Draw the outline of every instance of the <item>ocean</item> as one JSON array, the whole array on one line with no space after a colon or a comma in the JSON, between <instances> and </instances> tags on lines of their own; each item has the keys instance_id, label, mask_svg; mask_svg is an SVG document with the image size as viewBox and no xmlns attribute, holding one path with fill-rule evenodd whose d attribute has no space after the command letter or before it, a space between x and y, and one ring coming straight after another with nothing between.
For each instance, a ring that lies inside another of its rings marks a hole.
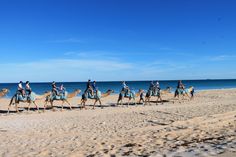
<instances>
[{"instance_id":1,"label":"ocean","mask_svg":"<svg viewBox=\"0 0 236 157\"><path fill-rule=\"evenodd\" d=\"M194 86L195 90L197 91L201 90L218 89L236 88L236 79L229 79L225 80L221 79L223 80L183 80L183 84L184 83L186 87L193 86ZM98 82L96 83L99 90L103 92L107 91L109 89L113 89L116 94L119 93L122 87L122 83L119 81L112 81L110 82ZM69 93L76 89L80 89L84 91L86 87L86 82L57 82L57 86L60 86L62 83ZM151 81L126 81L127 85L132 89L136 91L140 89L148 90ZM31 87L33 91L37 94L42 94L46 91L52 90L51 89L51 83L30 83ZM7 97L11 97L16 92L17 88L17 83L0 83L0 89L5 88L9 88L10 92L7 96ZM161 89L165 89L167 87L172 87L172 91L176 88L177 84L177 79L176 81L170 80L172 81L159 81ZM82 94L78 95L79 96Z\"/></svg>"}]
</instances>

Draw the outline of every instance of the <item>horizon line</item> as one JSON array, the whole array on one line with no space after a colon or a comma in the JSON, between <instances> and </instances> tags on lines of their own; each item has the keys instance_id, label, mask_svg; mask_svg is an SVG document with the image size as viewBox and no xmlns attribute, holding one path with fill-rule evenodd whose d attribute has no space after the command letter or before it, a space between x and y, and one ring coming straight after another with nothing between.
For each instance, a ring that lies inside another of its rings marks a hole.
<instances>
[{"instance_id":1,"label":"horizon line","mask_svg":"<svg viewBox=\"0 0 236 157\"><path fill-rule=\"evenodd\" d=\"M236 80L236 78L221 78L219 79L168 79L164 80L164 79L157 80L153 79L154 80L122 80L106 81L107 80L102 81L98 81L94 80L97 82L123 82L121 81L130 82L139 82L154 81L154 82L157 81L162 81L160 82L167 81L180 81L178 80L187 81L205 81L210 80L214 81L221 80ZM54 82L61 83L85 83L88 81L56 81ZM39 82L33 81L29 83L50 83L54 81L45 81ZM15 84L19 82L17 82L0 82L0 84Z\"/></svg>"}]
</instances>

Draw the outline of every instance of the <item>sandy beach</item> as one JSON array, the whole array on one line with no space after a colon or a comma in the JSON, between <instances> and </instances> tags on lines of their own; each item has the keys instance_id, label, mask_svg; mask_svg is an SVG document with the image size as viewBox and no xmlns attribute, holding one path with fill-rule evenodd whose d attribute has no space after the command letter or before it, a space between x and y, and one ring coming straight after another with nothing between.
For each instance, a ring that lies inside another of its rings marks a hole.
<instances>
[{"instance_id":1,"label":"sandy beach","mask_svg":"<svg viewBox=\"0 0 236 157\"><path fill-rule=\"evenodd\" d=\"M86 110L81 110L78 106L79 98L75 98L70 100L73 106L72 112L66 107L62 113L58 107L55 112L48 110L39 112L32 110L28 112L25 108L28 104L20 104L20 113L16 114L13 106L9 115L6 114L9 99L0 99L0 156L4 157L27 156L91 156L183 156L216 156L220 157L231 156L236 156L236 89L225 89L223 90L215 90L201 91L196 94L194 100L170 101L164 102L164 104L152 102L151 105L123 106L114 106L119 95L112 95L102 99L103 109L96 107L93 111L91 106ZM168 100L172 98L173 94L163 95L163 100ZM41 109L43 108L43 102L38 102ZM92 105L93 101L90 100L87 104ZM157 98L152 98L153 101Z\"/></svg>"}]
</instances>

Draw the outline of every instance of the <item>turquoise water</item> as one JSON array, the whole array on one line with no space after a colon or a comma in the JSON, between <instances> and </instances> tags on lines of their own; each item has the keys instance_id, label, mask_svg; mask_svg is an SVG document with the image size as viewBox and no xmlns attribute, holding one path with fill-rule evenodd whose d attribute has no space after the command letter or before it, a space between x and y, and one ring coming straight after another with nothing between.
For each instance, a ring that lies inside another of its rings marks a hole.
<instances>
[{"instance_id":1,"label":"turquoise water","mask_svg":"<svg viewBox=\"0 0 236 157\"><path fill-rule=\"evenodd\" d=\"M194 86L196 90L217 89L236 88L236 79L232 79L230 80L183 80L183 82L186 86L186 87L190 86ZM109 89L111 89L115 91L115 93L120 93L118 92L122 89L121 82L116 81L112 82L97 82L98 89L104 92ZM86 87L86 82L66 82L62 83L57 83L57 86L60 86L60 84L63 84L66 88L68 92L72 92L76 89L80 89L84 91ZM31 86L32 90L38 94L42 94L46 91L52 90L51 89L51 83L31 83ZM150 82L151 81L127 81L127 84L131 89L136 90L143 89L147 90L149 86ZM7 95L8 97L13 95L17 89L17 83L1 83L0 85L0 89L5 88L6 88L10 89L10 93ZM160 85L161 88L164 89L169 86L170 88L171 86L173 91L175 89L177 85L177 81L159 81Z\"/></svg>"}]
</instances>

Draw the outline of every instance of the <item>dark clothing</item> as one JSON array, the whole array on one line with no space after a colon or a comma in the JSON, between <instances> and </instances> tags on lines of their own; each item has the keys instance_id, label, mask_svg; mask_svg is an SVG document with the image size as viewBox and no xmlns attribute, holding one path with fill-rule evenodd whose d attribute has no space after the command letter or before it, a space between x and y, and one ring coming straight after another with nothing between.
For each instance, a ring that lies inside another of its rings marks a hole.
<instances>
[{"instance_id":1,"label":"dark clothing","mask_svg":"<svg viewBox=\"0 0 236 157\"><path fill-rule=\"evenodd\" d=\"M88 81L87 84L86 88L85 93L89 92L92 93L92 89L91 82Z\"/></svg>"},{"instance_id":2,"label":"dark clothing","mask_svg":"<svg viewBox=\"0 0 236 157\"><path fill-rule=\"evenodd\" d=\"M91 86L91 82L87 82L86 90L84 91L87 91Z\"/></svg>"},{"instance_id":3,"label":"dark clothing","mask_svg":"<svg viewBox=\"0 0 236 157\"><path fill-rule=\"evenodd\" d=\"M55 84L53 84L52 86L52 90L54 88L57 88Z\"/></svg>"},{"instance_id":4,"label":"dark clothing","mask_svg":"<svg viewBox=\"0 0 236 157\"><path fill-rule=\"evenodd\" d=\"M190 93L192 98L194 96L194 92L195 92L193 88L191 92Z\"/></svg>"},{"instance_id":5,"label":"dark clothing","mask_svg":"<svg viewBox=\"0 0 236 157\"><path fill-rule=\"evenodd\" d=\"M182 82L178 82L177 88L179 89L183 89L184 86Z\"/></svg>"},{"instance_id":6,"label":"dark clothing","mask_svg":"<svg viewBox=\"0 0 236 157\"><path fill-rule=\"evenodd\" d=\"M27 95L30 95L32 91L31 87L30 86L28 82L26 85L26 86L25 90Z\"/></svg>"},{"instance_id":7,"label":"dark clothing","mask_svg":"<svg viewBox=\"0 0 236 157\"><path fill-rule=\"evenodd\" d=\"M32 90L30 89L26 89L26 94L29 95L31 94Z\"/></svg>"},{"instance_id":8,"label":"dark clothing","mask_svg":"<svg viewBox=\"0 0 236 157\"><path fill-rule=\"evenodd\" d=\"M19 90L18 90L20 94L24 97L25 95L25 90L23 89Z\"/></svg>"},{"instance_id":9,"label":"dark clothing","mask_svg":"<svg viewBox=\"0 0 236 157\"><path fill-rule=\"evenodd\" d=\"M93 90L96 91L96 84L94 82L92 85Z\"/></svg>"},{"instance_id":10,"label":"dark clothing","mask_svg":"<svg viewBox=\"0 0 236 157\"><path fill-rule=\"evenodd\" d=\"M151 81L149 89L153 91L154 87L154 83L152 82Z\"/></svg>"},{"instance_id":11,"label":"dark clothing","mask_svg":"<svg viewBox=\"0 0 236 157\"><path fill-rule=\"evenodd\" d=\"M56 95L58 95L58 92L57 87L54 83L52 86L52 93Z\"/></svg>"},{"instance_id":12,"label":"dark clothing","mask_svg":"<svg viewBox=\"0 0 236 157\"><path fill-rule=\"evenodd\" d=\"M91 82L87 82L87 89L91 87Z\"/></svg>"}]
</instances>

